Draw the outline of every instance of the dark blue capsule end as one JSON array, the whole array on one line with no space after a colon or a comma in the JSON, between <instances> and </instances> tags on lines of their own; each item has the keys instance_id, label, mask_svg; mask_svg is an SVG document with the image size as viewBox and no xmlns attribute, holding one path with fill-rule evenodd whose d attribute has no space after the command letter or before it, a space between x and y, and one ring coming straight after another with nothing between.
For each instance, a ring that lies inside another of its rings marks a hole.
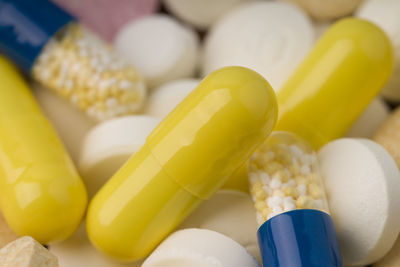
<instances>
[{"instance_id":1,"label":"dark blue capsule end","mask_svg":"<svg viewBox=\"0 0 400 267\"><path fill-rule=\"evenodd\" d=\"M280 214L266 221L258 230L258 238L264 267L343 267L342 259L334 226L333 221L329 215L321 211L308 209L295 210Z\"/></svg>"}]
</instances>

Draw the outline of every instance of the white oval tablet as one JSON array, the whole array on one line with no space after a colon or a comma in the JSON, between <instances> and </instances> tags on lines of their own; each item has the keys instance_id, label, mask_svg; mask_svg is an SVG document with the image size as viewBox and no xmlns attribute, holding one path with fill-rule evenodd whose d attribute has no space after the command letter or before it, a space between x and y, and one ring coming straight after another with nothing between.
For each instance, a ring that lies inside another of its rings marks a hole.
<instances>
[{"instance_id":1,"label":"white oval tablet","mask_svg":"<svg viewBox=\"0 0 400 267\"><path fill-rule=\"evenodd\" d=\"M161 244L147 259L141 267L226 267L258 267L260 266L252 256L241 246L233 240L219 233L210 230L198 229L186 229L175 232L165 240Z\"/></svg>"},{"instance_id":2,"label":"white oval tablet","mask_svg":"<svg viewBox=\"0 0 400 267\"><path fill-rule=\"evenodd\" d=\"M317 0L284 0L295 3L302 7L307 13L315 19L320 20L330 20L345 16L350 14L365 0L323 0L325 1Z\"/></svg>"},{"instance_id":3,"label":"white oval tablet","mask_svg":"<svg viewBox=\"0 0 400 267\"><path fill-rule=\"evenodd\" d=\"M136 20L123 27L117 35L114 43L116 50L138 69L145 79L149 87L153 88L169 81L181 78L185 78L193 76L197 66L198 52L198 38L195 32L189 28L182 25L170 16L160 14L147 16Z\"/></svg>"},{"instance_id":4,"label":"white oval tablet","mask_svg":"<svg viewBox=\"0 0 400 267\"><path fill-rule=\"evenodd\" d=\"M185 0L164 0L167 9L173 14L184 21L200 29L205 30L214 23L223 15L233 8L244 2L249 0Z\"/></svg>"},{"instance_id":5,"label":"white oval tablet","mask_svg":"<svg viewBox=\"0 0 400 267\"><path fill-rule=\"evenodd\" d=\"M124 264L113 261L110 259L106 258L103 254L93 247L87 237L85 227L83 223L73 236L66 240L60 243L55 244L51 244L49 247L50 252L57 256L59 263L59 267L140 267L143 262L137 262L129 264Z\"/></svg>"},{"instance_id":6,"label":"white oval tablet","mask_svg":"<svg viewBox=\"0 0 400 267\"><path fill-rule=\"evenodd\" d=\"M373 141L365 139L356 139L344 138L328 143L319 152L319 157L321 168L321 173L324 179L331 213L336 229L343 258L345 264L354 266L371 264L385 255L393 245L400 230L400 214L398 210L400 203L400 176L399 171L393 159L383 147Z\"/></svg>"},{"instance_id":7,"label":"white oval tablet","mask_svg":"<svg viewBox=\"0 0 400 267\"><path fill-rule=\"evenodd\" d=\"M384 101L381 97L377 97L370 103L357 120L352 126L349 130L346 136L350 137L354 137L371 138L383 123L390 113L388 105Z\"/></svg>"},{"instance_id":8,"label":"white oval tablet","mask_svg":"<svg viewBox=\"0 0 400 267\"><path fill-rule=\"evenodd\" d=\"M392 42L395 53L395 64L393 74L382 91L382 95L387 99L394 102L400 102L400 0L367 0L356 13L357 16L371 21L381 27L386 33Z\"/></svg>"},{"instance_id":9,"label":"white oval tablet","mask_svg":"<svg viewBox=\"0 0 400 267\"><path fill-rule=\"evenodd\" d=\"M231 238L247 249L257 260L261 261L261 255L258 247L256 213L251 197L247 194L242 192L231 190L221 190L208 200L203 202L181 225L180 228L198 228L212 230L225 235Z\"/></svg>"},{"instance_id":10,"label":"white oval tablet","mask_svg":"<svg viewBox=\"0 0 400 267\"><path fill-rule=\"evenodd\" d=\"M133 115L109 120L98 125L87 134L82 147L79 168L88 191L89 197L92 197L111 176L144 144L145 140L150 133L158 124L159 120L150 116L138 115Z\"/></svg>"},{"instance_id":11,"label":"white oval tablet","mask_svg":"<svg viewBox=\"0 0 400 267\"><path fill-rule=\"evenodd\" d=\"M79 159L79 155L84 138L87 133L96 123L75 107L68 101L57 95L53 92L37 84L33 84L33 92L44 113L54 127L57 133L62 141L75 164L78 164Z\"/></svg>"},{"instance_id":12,"label":"white oval tablet","mask_svg":"<svg viewBox=\"0 0 400 267\"><path fill-rule=\"evenodd\" d=\"M145 109L145 113L156 118L162 119L166 117L187 95L197 87L201 80L195 79L184 79L182 80L177 80L167 83L151 92Z\"/></svg>"},{"instance_id":13,"label":"white oval tablet","mask_svg":"<svg viewBox=\"0 0 400 267\"><path fill-rule=\"evenodd\" d=\"M280 2L259 1L244 4L226 15L214 25L206 39L205 44L202 70L204 75L225 66L236 65L247 67L256 71L265 77L270 83L273 88L278 91L312 47L314 43L314 30L312 24L306 14L299 8L291 4Z\"/></svg>"}]
</instances>

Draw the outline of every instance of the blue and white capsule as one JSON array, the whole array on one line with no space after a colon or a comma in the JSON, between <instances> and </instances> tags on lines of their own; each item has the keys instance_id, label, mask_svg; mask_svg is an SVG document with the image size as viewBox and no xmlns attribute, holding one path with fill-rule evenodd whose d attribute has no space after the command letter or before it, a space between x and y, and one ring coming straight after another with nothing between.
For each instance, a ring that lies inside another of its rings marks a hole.
<instances>
[{"instance_id":1,"label":"blue and white capsule","mask_svg":"<svg viewBox=\"0 0 400 267\"><path fill-rule=\"evenodd\" d=\"M250 184L250 189L257 213L257 220L260 226L258 232L259 243L264 265L269 267L288 266L305 266L309 267L324 266L332 266L337 267L342 266L341 258L333 222L329 214L329 209L322 179L318 169L317 155L310 144L296 135L288 132L273 132L263 145L255 152L248 163L248 169Z\"/></svg>"}]
</instances>

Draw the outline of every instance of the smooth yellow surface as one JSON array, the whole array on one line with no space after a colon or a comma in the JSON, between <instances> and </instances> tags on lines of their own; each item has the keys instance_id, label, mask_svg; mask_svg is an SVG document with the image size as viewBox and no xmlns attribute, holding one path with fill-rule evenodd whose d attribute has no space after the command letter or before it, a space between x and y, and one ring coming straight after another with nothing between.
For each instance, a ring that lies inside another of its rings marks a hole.
<instances>
[{"instance_id":1,"label":"smooth yellow surface","mask_svg":"<svg viewBox=\"0 0 400 267\"><path fill-rule=\"evenodd\" d=\"M106 184L93 199L89 207L87 218L87 227L89 238L96 247L112 257L124 261L132 261L144 258L204 199L208 198L221 187L228 177L244 163L259 144L264 141L273 128L277 114L276 100L272 89L262 76L248 69L240 67L228 67L214 72L205 78L195 90L150 134L145 144Z\"/></svg>"},{"instance_id":2,"label":"smooth yellow surface","mask_svg":"<svg viewBox=\"0 0 400 267\"><path fill-rule=\"evenodd\" d=\"M352 124L371 101L379 92L391 74L393 66L393 53L390 41L383 31L376 26L364 20L352 18L345 18L336 23L326 32L303 62L280 91L277 96L279 109L279 116L276 130L284 130L296 133L308 141L317 149L329 141L344 135Z\"/></svg>"},{"instance_id":3,"label":"smooth yellow surface","mask_svg":"<svg viewBox=\"0 0 400 267\"><path fill-rule=\"evenodd\" d=\"M0 204L1 210L11 228L19 235L28 235L43 243L63 240L70 236L76 229L80 223L86 207L87 200L86 191L82 182L63 146L49 122L42 114L23 79L14 67L4 58L0 57Z\"/></svg>"}]
</instances>

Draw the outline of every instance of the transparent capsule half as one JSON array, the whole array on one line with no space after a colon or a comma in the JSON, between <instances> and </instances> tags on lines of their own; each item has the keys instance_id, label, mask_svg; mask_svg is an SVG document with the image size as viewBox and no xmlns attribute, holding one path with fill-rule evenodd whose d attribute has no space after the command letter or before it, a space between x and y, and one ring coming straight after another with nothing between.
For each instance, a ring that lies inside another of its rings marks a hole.
<instances>
[{"instance_id":1,"label":"transparent capsule half","mask_svg":"<svg viewBox=\"0 0 400 267\"><path fill-rule=\"evenodd\" d=\"M250 188L257 212L258 222L260 225L272 217L281 213L297 209L316 209L329 213L329 211L322 180L318 168L316 151L304 140L292 133L279 131L272 133L265 143L255 152L248 163L248 167L250 182Z\"/></svg>"}]
</instances>

